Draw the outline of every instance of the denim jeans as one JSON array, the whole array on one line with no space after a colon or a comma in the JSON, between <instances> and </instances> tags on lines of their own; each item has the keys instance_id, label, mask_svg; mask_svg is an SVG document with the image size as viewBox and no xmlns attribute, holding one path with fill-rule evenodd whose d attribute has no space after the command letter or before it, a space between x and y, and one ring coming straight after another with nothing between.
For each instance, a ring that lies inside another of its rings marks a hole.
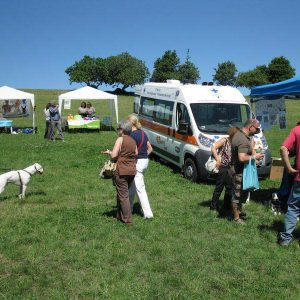
<instances>
[{"instance_id":1,"label":"denim jeans","mask_svg":"<svg viewBox=\"0 0 300 300\"><path fill-rule=\"evenodd\" d=\"M288 199L288 210L285 216L285 230L284 232L280 232L280 240L289 243L292 239L292 234L296 226L297 221L297 217L299 217L300 213L300 183L299 181L295 181L294 183Z\"/></svg>"}]
</instances>

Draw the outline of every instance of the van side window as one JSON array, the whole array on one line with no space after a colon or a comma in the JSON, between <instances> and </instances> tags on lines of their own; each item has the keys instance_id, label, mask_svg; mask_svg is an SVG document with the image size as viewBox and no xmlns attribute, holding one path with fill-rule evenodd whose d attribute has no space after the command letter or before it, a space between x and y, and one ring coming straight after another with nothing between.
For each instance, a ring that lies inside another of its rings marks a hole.
<instances>
[{"instance_id":1,"label":"van side window","mask_svg":"<svg viewBox=\"0 0 300 300\"><path fill-rule=\"evenodd\" d=\"M190 124L190 118L187 109L185 105L181 103L179 103L177 104L176 115L176 122L178 126L179 122L184 122Z\"/></svg>"},{"instance_id":2,"label":"van side window","mask_svg":"<svg viewBox=\"0 0 300 300\"><path fill-rule=\"evenodd\" d=\"M168 101L162 100L156 100L155 103L155 109L154 120L157 122L162 124L171 126L172 124L172 120L174 103Z\"/></svg>"},{"instance_id":3,"label":"van side window","mask_svg":"<svg viewBox=\"0 0 300 300\"><path fill-rule=\"evenodd\" d=\"M152 118L154 117L155 105L155 101L154 99L150 99L142 97L141 100L141 106L140 113L144 116L146 116Z\"/></svg>"},{"instance_id":4,"label":"van side window","mask_svg":"<svg viewBox=\"0 0 300 300\"><path fill-rule=\"evenodd\" d=\"M134 99L134 105L133 109L134 113L138 114L139 112L139 103L140 97L139 96L135 96Z\"/></svg>"}]
</instances>

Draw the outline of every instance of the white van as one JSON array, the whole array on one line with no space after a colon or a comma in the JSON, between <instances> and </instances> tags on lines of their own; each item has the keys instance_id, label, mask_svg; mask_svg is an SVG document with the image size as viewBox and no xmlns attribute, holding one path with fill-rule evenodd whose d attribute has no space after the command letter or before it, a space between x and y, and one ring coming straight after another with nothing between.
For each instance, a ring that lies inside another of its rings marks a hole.
<instances>
[{"instance_id":1,"label":"white van","mask_svg":"<svg viewBox=\"0 0 300 300\"><path fill-rule=\"evenodd\" d=\"M205 169L205 163L208 159L211 153L211 145L225 135L229 127L242 127L245 121L252 116L250 107L246 100L237 88L226 86L198 85L190 84L183 85L176 80L168 80L167 83L146 83L140 86L136 86L135 92L134 111L138 116L145 132L146 132L153 147L153 153L181 168L185 177L192 181L196 181L200 179L207 179L209 176ZM264 177L268 177L270 173L271 163L271 155L263 133L259 136L262 142L265 154L263 162L258 169L259 176Z\"/></svg>"}]
</instances>

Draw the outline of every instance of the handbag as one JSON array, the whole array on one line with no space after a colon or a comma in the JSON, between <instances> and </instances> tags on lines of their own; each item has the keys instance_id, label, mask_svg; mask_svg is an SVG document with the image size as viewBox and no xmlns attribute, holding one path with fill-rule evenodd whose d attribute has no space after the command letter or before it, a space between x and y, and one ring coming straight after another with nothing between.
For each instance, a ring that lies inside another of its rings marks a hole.
<instances>
[{"instance_id":1,"label":"handbag","mask_svg":"<svg viewBox=\"0 0 300 300\"><path fill-rule=\"evenodd\" d=\"M256 160L255 159L251 159L250 161L244 164L243 175L243 190L255 190L259 189L259 184L257 170L256 164Z\"/></svg>"},{"instance_id":2,"label":"handbag","mask_svg":"<svg viewBox=\"0 0 300 300\"><path fill-rule=\"evenodd\" d=\"M215 174L219 172L219 170L216 166L216 161L213 156L210 156L205 164L205 168L208 173L211 174Z\"/></svg>"},{"instance_id":3,"label":"handbag","mask_svg":"<svg viewBox=\"0 0 300 300\"><path fill-rule=\"evenodd\" d=\"M104 164L104 165L100 171L99 176L102 178L112 178L114 174L115 170L116 172L117 163L111 160L107 160Z\"/></svg>"}]
</instances>

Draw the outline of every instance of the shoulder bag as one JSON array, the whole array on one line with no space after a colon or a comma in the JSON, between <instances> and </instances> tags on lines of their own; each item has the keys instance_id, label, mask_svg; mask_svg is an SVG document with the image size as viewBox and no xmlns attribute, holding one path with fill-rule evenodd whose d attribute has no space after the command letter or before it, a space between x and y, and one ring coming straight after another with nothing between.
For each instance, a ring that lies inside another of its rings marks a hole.
<instances>
[{"instance_id":1,"label":"shoulder bag","mask_svg":"<svg viewBox=\"0 0 300 300\"><path fill-rule=\"evenodd\" d=\"M259 184L257 170L256 164L256 160L251 158L249 161L244 164L243 175L243 190L255 190L259 189Z\"/></svg>"}]
</instances>

